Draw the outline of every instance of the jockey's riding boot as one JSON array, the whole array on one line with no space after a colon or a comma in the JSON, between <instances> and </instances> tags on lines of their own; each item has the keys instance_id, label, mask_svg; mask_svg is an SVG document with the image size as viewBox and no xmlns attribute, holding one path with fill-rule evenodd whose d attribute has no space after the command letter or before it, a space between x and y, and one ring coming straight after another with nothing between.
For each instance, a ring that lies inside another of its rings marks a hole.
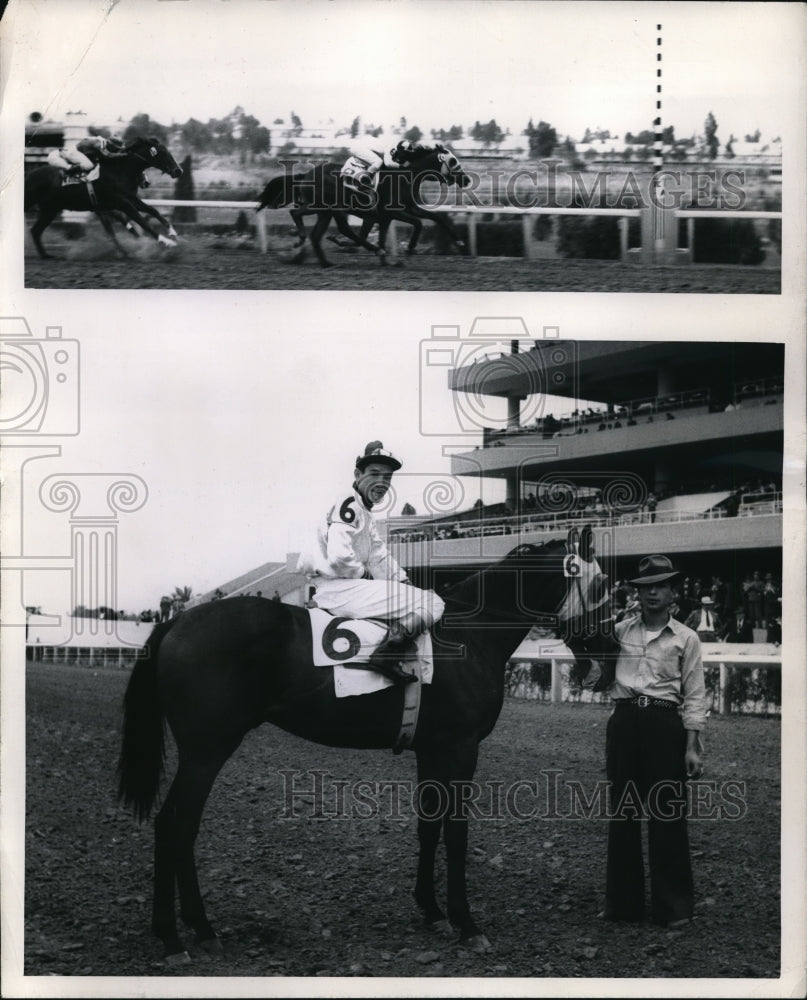
<instances>
[{"instance_id":1,"label":"jockey's riding boot","mask_svg":"<svg viewBox=\"0 0 807 1000\"><path fill-rule=\"evenodd\" d=\"M389 628L387 634L369 658L369 664L373 669L387 677L397 684L405 684L414 682L418 679L414 674L403 670L399 662L405 657L410 645L408 638L400 623L393 623Z\"/></svg>"}]
</instances>

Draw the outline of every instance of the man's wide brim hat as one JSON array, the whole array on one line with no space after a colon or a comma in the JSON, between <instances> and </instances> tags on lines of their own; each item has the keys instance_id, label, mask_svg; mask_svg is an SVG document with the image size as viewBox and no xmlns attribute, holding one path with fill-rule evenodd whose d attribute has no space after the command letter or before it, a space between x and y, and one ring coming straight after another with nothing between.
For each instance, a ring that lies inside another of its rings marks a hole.
<instances>
[{"instance_id":1,"label":"man's wide brim hat","mask_svg":"<svg viewBox=\"0 0 807 1000\"><path fill-rule=\"evenodd\" d=\"M635 585L645 585L667 581L679 576L681 572L674 568L669 558L663 555L652 555L643 558L639 563L638 576L628 581Z\"/></svg>"},{"instance_id":2,"label":"man's wide brim hat","mask_svg":"<svg viewBox=\"0 0 807 1000\"><path fill-rule=\"evenodd\" d=\"M368 465L372 463L378 463L388 465L394 472L402 467L402 462L389 451L385 449L382 442L378 441L373 441L367 444L364 454L357 457L356 462L356 468L363 472Z\"/></svg>"}]
</instances>

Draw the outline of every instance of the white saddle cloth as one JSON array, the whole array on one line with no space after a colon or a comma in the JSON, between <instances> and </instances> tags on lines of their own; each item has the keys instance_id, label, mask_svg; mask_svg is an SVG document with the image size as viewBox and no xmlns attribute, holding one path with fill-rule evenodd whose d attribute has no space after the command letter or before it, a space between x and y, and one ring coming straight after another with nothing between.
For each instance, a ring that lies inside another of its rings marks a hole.
<instances>
[{"instance_id":1,"label":"white saddle cloth","mask_svg":"<svg viewBox=\"0 0 807 1000\"><path fill-rule=\"evenodd\" d=\"M367 663L371 655L386 634L386 626L371 620L351 620L339 619L320 609L311 608L307 610L310 617L314 666L333 667L336 696L343 697L371 693L393 685L392 681L376 671L352 668L345 665L351 663ZM433 673L431 633L425 632L416 637L416 654L419 661L422 683L431 683Z\"/></svg>"}]
</instances>

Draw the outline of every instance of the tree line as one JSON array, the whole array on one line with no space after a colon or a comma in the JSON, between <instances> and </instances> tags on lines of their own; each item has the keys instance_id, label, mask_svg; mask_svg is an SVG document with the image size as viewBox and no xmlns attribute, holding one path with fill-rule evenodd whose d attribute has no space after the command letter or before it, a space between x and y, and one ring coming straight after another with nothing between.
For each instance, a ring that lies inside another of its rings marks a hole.
<instances>
[{"instance_id":1,"label":"tree line","mask_svg":"<svg viewBox=\"0 0 807 1000\"><path fill-rule=\"evenodd\" d=\"M194 154L212 153L222 155L239 154L252 156L269 153L272 147L272 130L282 129L288 145L304 131L303 120L293 111L285 118L277 117L268 128L239 106L223 119L212 118L204 123L192 117L182 125L167 127L142 112L133 118L123 133L124 140L151 134L165 143L177 131L185 149ZM529 154L532 158L545 159L557 153L571 159L575 157L575 140L570 136L560 137L555 127L541 119L536 125L531 117L526 126L519 134L525 137ZM664 127L661 134L662 144L673 149L673 155L683 157L695 147L707 159L717 158L721 144L718 134L718 123L710 111L704 123L703 133L699 137L677 138L672 124ZM459 124L429 130L432 142L455 143L467 138L493 146L501 143L512 134L493 118L486 122L476 121L469 128ZM627 157L650 158L655 138L654 130L645 129L635 133L628 131L624 136ZM346 145L363 135L379 137L384 135L384 127L365 122L357 115L348 126L334 130L335 137L344 136ZM394 133L416 143L426 137L419 126L411 124L402 116ZM606 129L587 127L580 142L585 144L619 138ZM746 142L759 142L762 133L758 129L744 136ZM727 156L733 156L732 144L737 141L732 134L724 145ZM95 129L97 133L108 134L108 129Z\"/></svg>"}]
</instances>

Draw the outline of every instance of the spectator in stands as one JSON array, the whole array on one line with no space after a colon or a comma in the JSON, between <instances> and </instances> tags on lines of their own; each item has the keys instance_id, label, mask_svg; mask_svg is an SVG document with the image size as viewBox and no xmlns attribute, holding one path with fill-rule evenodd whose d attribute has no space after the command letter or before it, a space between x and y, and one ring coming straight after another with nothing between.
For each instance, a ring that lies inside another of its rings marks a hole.
<instances>
[{"instance_id":1,"label":"spectator in stands","mask_svg":"<svg viewBox=\"0 0 807 1000\"><path fill-rule=\"evenodd\" d=\"M170 596L164 595L160 600L160 621L169 621L170 616L172 601Z\"/></svg>"},{"instance_id":2,"label":"spectator in stands","mask_svg":"<svg viewBox=\"0 0 807 1000\"><path fill-rule=\"evenodd\" d=\"M710 591L713 601L716 614L724 618L730 610L725 607L725 602L726 588L720 576L712 576Z\"/></svg>"},{"instance_id":3,"label":"spectator in stands","mask_svg":"<svg viewBox=\"0 0 807 1000\"><path fill-rule=\"evenodd\" d=\"M612 807L608 830L605 909L602 915L606 920L638 922L644 919L645 907L641 804L647 805L651 916L655 923L674 928L692 920L694 905L694 888L689 849L685 803L687 778L699 778L702 772L701 730L705 727L705 687L700 645L696 634L669 615L674 596L672 581L679 575L666 555L651 555L640 561L638 576L628 582L636 586L642 611L615 626L621 649L610 693L616 704L606 728L606 764Z\"/></svg>"},{"instance_id":4,"label":"spectator in stands","mask_svg":"<svg viewBox=\"0 0 807 1000\"><path fill-rule=\"evenodd\" d=\"M722 623L715 612L713 599L708 595L702 595L701 600L701 607L692 611L685 623L687 627L696 632L701 642L717 642L717 633L722 629Z\"/></svg>"},{"instance_id":5,"label":"spectator in stands","mask_svg":"<svg viewBox=\"0 0 807 1000\"><path fill-rule=\"evenodd\" d=\"M775 618L779 611L779 591L774 581L771 573L767 573L765 579L764 587L762 593L762 609L763 622L761 627L766 627Z\"/></svg>"},{"instance_id":6,"label":"spectator in stands","mask_svg":"<svg viewBox=\"0 0 807 1000\"><path fill-rule=\"evenodd\" d=\"M389 622L387 634L371 656L368 666L399 684L415 681L416 677L402 669L401 662L408 652L412 638L438 620L444 611L444 602L432 591L414 587L379 535L371 514L373 506L383 500L390 488L392 476L403 464L378 441L371 441L355 462L353 489L334 503L320 521L309 550L301 554L297 569L307 575L316 589L315 599L317 606L336 615L357 618L376 618Z\"/></svg>"},{"instance_id":7,"label":"spectator in stands","mask_svg":"<svg viewBox=\"0 0 807 1000\"><path fill-rule=\"evenodd\" d=\"M680 611L683 617L682 620L686 619L693 609L696 603L692 594L692 584L690 578L686 576L682 583L679 591L678 602Z\"/></svg>"},{"instance_id":8,"label":"spectator in stands","mask_svg":"<svg viewBox=\"0 0 807 1000\"><path fill-rule=\"evenodd\" d=\"M753 643L754 639L752 626L743 605L739 604L736 608L733 615L729 618L719 633L719 637L722 641L730 643Z\"/></svg>"},{"instance_id":9,"label":"spectator in stands","mask_svg":"<svg viewBox=\"0 0 807 1000\"><path fill-rule=\"evenodd\" d=\"M645 509L648 514L648 519L650 523L654 523L656 519L657 498L654 492L650 491L648 494L645 504Z\"/></svg>"},{"instance_id":10,"label":"spectator in stands","mask_svg":"<svg viewBox=\"0 0 807 1000\"><path fill-rule=\"evenodd\" d=\"M768 624L766 638L768 643L772 643L780 646L782 641L781 616L781 596L778 599L778 609L776 614Z\"/></svg>"},{"instance_id":11,"label":"spectator in stands","mask_svg":"<svg viewBox=\"0 0 807 1000\"><path fill-rule=\"evenodd\" d=\"M758 570L754 570L751 579L748 583L746 591L746 600L748 613L752 623L753 628L763 628L762 609L762 596L765 585Z\"/></svg>"}]
</instances>

